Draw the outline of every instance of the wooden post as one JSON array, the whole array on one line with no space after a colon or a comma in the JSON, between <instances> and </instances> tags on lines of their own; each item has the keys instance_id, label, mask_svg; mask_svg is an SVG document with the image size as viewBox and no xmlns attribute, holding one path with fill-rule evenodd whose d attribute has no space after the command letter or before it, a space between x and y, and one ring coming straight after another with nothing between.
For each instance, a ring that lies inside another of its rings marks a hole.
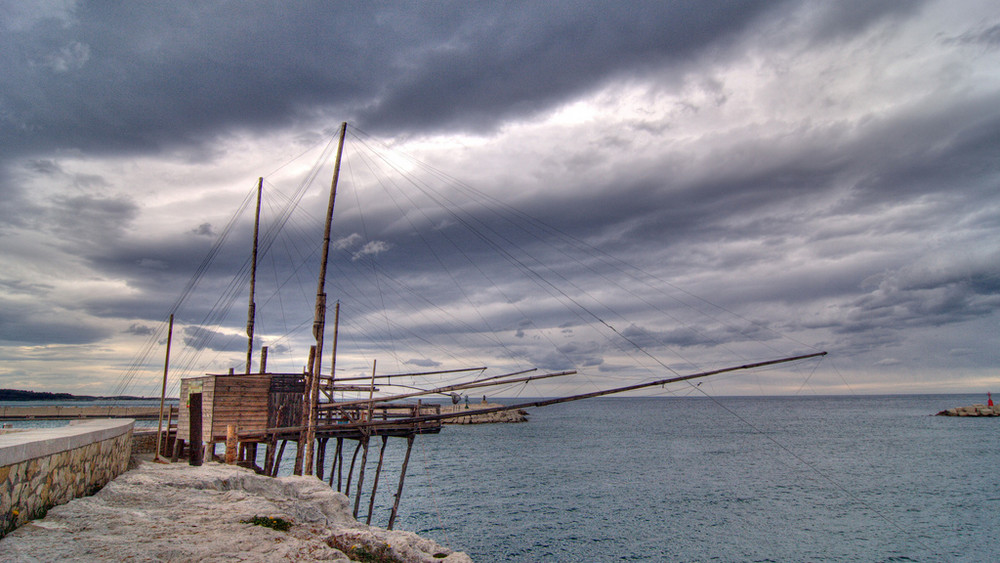
<instances>
[{"instance_id":1,"label":"wooden post","mask_svg":"<svg viewBox=\"0 0 1000 563\"><path fill-rule=\"evenodd\" d=\"M227 427L227 432L225 456L225 463L230 465L235 463L237 459L237 427L233 424L229 424Z\"/></svg>"},{"instance_id":2,"label":"wooden post","mask_svg":"<svg viewBox=\"0 0 1000 563\"><path fill-rule=\"evenodd\" d=\"M260 370L260 374L266 374L266 367L268 352L268 346L263 346L261 350Z\"/></svg>"},{"instance_id":3,"label":"wooden post","mask_svg":"<svg viewBox=\"0 0 1000 563\"><path fill-rule=\"evenodd\" d=\"M190 447L189 464L193 466L201 466L203 462L203 457L202 416L202 393L193 393L188 396L189 402L189 422L190 430L189 439Z\"/></svg>"},{"instance_id":4,"label":"wooden post","mask_svg":"<svg viewBox=\"0 0 1000 563\"><path fill-rule=\"evenodd\" d=\"M409 459L415 436L414 434L407 435L407 448L403 463L401 468L397 491L395 495L394 502L387 528L388 530L392 529L395 521L402 492Z\"/></svg>"},{"instance_id":5,"label":"wooden post","mask_svg":"<svg viewBox=\"0 0 1000 563\"><path fill-rule=\"evenodd\" d=\"M357 445L353 454L351 463L349 468L349 472L346 484L346 486L343 491L349 495L355 465L359 451L362 446L362 439L358 439L358 445Z\"/></svg>"},{"instance_id":6,"label":"wooden post","mask_svg":"<svg viewBox=\"0 0 1000 563\"><path fill-rule=\"evenodd\" d=\"M276 477L279 471L282 458L287 442L287 440L282 440L280 447L277 452L272 470L271 477Z\"/></svg>"},{"instance_id":7,"label":"wooden post","mask_svg":"<svg viewBox=\"0 0 1000 563\"><path fill-rule=\"evenodd\" d=\"M328 401L332 402L334 399L334 386L336 378L335 369L336 371L336 361L339 332L339 317L340 303L339 300L335 303L335 308L334 329L332 342L331 365L329 387L324 389Z\"/></svg>"},{"instance_id":8,"label":"wooden post","mask_svg":"<svg viewBox=\"0 0 1000 563\"><path fill-rule=\"evenodd\" d=\"M380 474L383 464L384 452L386 448L388 437L383 434L382 440L376 472L372 487L366 522L367 525L370 525L374 507L375 497L379 481Z\"/></svg>"},{"instance_id":9,"label":"wooden post","mask_svg":"<svg viewBox=\"0 0 1000 563\"><path fill-rule=\"evenodd\" d=\"M334 456L331 464L330 473L328 483L332 488L335 476L336 478L337 471L336 471L338 460L340 456L340 445L342 442L342 438L337 438L337 446L335 446Z\"/></svg>"},{"instance_id":10,"label":"wooden post","mask_svg":"<svg viewBox=\"0 0 1000 563\"><path fill-rule=\"evenodd\" d=\"M247 354L245 374L249 375L251 367L255 319L255 286L258 252L258 239L261 199L263 178L261 177L258 182L255 220L254 225L250 281L249 296L248 317L246 331L248 338Z\"/></svg>"},{"instance_id":11,"label":"wooden post","mask_svg":"<svg viewBox=\"0 0 1000 563\"><path fill-rule=\"evenodd\" d=\"M252 467L258 467L256 466L258 451L258 442L249 442L251 443L244 444L245 448L245 456L244 461L249 461L252 465Z\"/></svg>"},{"instance_id":12,"label":"wooden post","mask_svg":"<svg viewBox=\"0 0 1000 563\"><path fill-rule=\"evenodd\" d=\"M169 317L169 321L168 336L166 346L166 354L165 358L159 411L156 450L153 461L160 461L160 455L162 439L162 427L163 413L168 372L169 360L172 337L172 332L174 317L172 312ZM169 420L168 422L168 434L169 432Z\"/></svg>"},{"instance_id":13,"label":"wooden post","mask_svg":"<svg viewBox=\"0 0 1000 563\"><path fill-rule=\"evenodd\" d=\"M324 471L325 455L328 438L320 438L318 441L318 449L316 456L315 474L318 479L322 480L324 475Z\"/></svg>"},{"instance_id":14,"label":"wooden post","mask_svg":"<svg viewBox=\"0 0 1000 563\"><path fill-rule=\"evenodd\" d=\"M363 451L361 465L359 469L359 476L353 511L353 517L357 519L360 500L362 493L363 483L369 445L369 439L366 434L362 439Z\"/></svg>"},{"instance_id":15,"label":"wooden post","mask_svg":"<svg viewBox=\"0 0 1000 563\"><path fill-rule=\"evenodd\" d=\"M267 439L267 443L265 451L264 468L264 474L269 476L272 474L276 445L276 435L272 434Z\"/></svg>"},{"instance_id":16,"label":"wooden post","mask_svg":"<svg viewBox=\"0 0 1000 563\"><path fill-rule=\"evenodd\" d=\"M306 451L305 445L308 435L307 425L304 424L315 410L311 405L309 389L312 381L316 374L311 371L314 367L313 363L316 355L316 346L311 346L309 354L309 370L304 374L305 380L305 391L303 395L303 402L300 423L301 427L297 444L297 448L293 473L295 475L303 475L304 469L306 474L311 474L311 449L309 450L310 458L306 464L304 457Z\"/></svg>"},{"instance_id":17,"label":"wooden post","mask_svg":"<svg viewBox=\"0 0 1000 563\"><path fill-rule=\"evenodd\" d=\"M338 492L342 491L341 485L343 469L343 445L344 441L343 438L338 438L337 445L338 471L337 488Z\"/></svg>"},{"instance_id":18,"label":"wooden post","mask_svg":"<svg viewBox=\"0 0 1000 563\"><path fill-rule=\"evenodd\" d=\"M184 445L184 440L178 436L175 436L174 446L173 451L171 457L171 462L177 462L182 452Z\"/></svg>"},{"instance_id":19,"label":"wooden post","mask_svg":"<svg viewBox=\"0 0 1000 563\"><path fill-rule=\"evenodd\" d=\"M163 453L164 457L167 457L167 452L172 450L172 445L170 441L170 432L171 424L173 419L174 409L173 407L169 407L167 413L167 422L165 432L165 438L163 446ZM176 443L176 434L173 439ZM159 445L157 450L160 450Z\"/></svg>"},{"instance_id":20,"label":"wooden post","mask_svg":"<svg viewBox=\"0 0 1000 563\"><path fill-rule=\"evenodd\" d=\"M375 384L375 379L377 360L373 358L373 364L371 384L369 397L368 414L368 420L369 422L373 420L373 415L374 405L373 396Z\"/></svg>"},{"instance_id":21,"label":"wooden post","mask_svg":"<svg viewBox=\"0 0 1000 563\"><path fill-rule=\"evenodd\" d=\"M333 215L347 123L343 122L341 127L332 180L324 229L324 235L314 314L313 334L315 341L315 357L310 357L309 368L314 379L306 383L304 402L309 402L310 410L301 422L305 429L299 443L300 449L305 441L305 465L308 473L312 473L313 449L313 440L316 422L315 397L318 397L318 385L320 374L324 340L326 308L326 299L325 286L331 237L331 226Z\"/></svg>"}]
</instances>

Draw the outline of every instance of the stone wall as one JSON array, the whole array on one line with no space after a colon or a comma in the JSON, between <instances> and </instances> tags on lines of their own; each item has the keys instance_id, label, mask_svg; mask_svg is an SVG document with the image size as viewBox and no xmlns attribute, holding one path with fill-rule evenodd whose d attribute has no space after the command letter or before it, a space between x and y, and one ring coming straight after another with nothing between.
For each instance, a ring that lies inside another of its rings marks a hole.
<instances>
[{"instance_id":1,"label":"stone wall","mask_svg":"<svg viewBox=\"0 0 1000 563\"><path fill-rule=\"evenodd\" d=\"M44 515L48 509L78 497L92 494L126 470L131 453L133 420L97 420L63 427L32 430L0 436L0 537L24 523Z\"/></svg>"}]
</instances>

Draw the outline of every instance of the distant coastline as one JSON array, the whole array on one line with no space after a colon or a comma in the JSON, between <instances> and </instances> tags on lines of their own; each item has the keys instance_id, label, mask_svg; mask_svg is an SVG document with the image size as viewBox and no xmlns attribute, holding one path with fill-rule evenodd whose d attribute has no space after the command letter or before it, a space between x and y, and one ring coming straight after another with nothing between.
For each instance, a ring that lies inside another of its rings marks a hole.
<instances>
[{"instance_id":1,"label":"distant coastline","mask_svg":"<svg viewBox=\"0 0 1000 563\"><path fill-rule=\"evenodd\" d=\"M156 398L119 395L120 396L98 396L76 395L65 393L37 392L33 391L8 389L0 389L0 401L84 401L107 400L121 401L138 400L148 400Z\"/></svg>"}]
</instances>

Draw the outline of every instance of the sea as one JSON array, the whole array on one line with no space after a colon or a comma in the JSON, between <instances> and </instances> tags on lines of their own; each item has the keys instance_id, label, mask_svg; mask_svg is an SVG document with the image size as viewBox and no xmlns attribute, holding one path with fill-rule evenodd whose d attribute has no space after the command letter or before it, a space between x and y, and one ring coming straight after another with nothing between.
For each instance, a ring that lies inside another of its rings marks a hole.
<instances>
[{"instance_id":1,"label":"sea","mask_svg":"<svg viewBox=\"0 0 1000 563\"><path fill-rule=\"evenodd\" d=\"M1000 418L933 417L942 409L987 402L983 395L812 396L778 397L651 397L601 398L531 409L528 424L447 425L439 435L417 436L411 456L394 528L411 531L466 554L478 562L613 561L743 562L828 561L910 562L999 560L1000 543ZM389 438L372 510L371 524L385 528L392 507L406 440ZM381 441L375 439L369 453L358 518L366 521ZM289 474L295 450L289 445L280 473ZM326 461L333 459L332 440Z\"/></svg>"},{"instance_id":2,"label":"sea","mask_svg":"<svg viewBox=\"0 0 1000 563\"><path fill-rule=\"evenodd\" d=\"M1000 418L932 417L945 408L987 402L984 395L694 398L602 398L531 409L528 424L446 426L440 435L416 437L395 528L412 531L486 562L721 561L725 562L852 561L880 562L997 561L1000 554ZM390 438L371 524L386 526L406 441ZM365 520L370 490L366 482L359 514ZM377 448L371 448L366 481L370 483Z\"/></svg>"}]
</instances>

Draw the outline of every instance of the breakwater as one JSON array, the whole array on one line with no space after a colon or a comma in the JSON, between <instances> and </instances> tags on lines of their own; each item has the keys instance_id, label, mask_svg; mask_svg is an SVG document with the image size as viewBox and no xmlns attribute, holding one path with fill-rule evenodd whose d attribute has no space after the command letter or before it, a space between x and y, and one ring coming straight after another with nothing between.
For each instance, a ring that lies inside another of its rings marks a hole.
<instances>
[{"instance_id":1,"label":"breakwater","mask_svg":"<svg viewBox=\"0 0 1000 563\"><path fill-rule=\"evenodd\" d=\"M519 423L528 421L528 411L518 410L503 411L481 414L477 414L477 410L493 408L503 406L496 403L481 402L480 403L447 405L441 407L441 414L467 412L469 416L464 416L443 420L443 424L480 424L503 423Z\"/></svg>"},{"instance_id":2,"label":"breakwater","mask_svg":"<svg viewBox=\"0 0 1000 563\"><path fill-rule=\"evenodd\" d=\"M990 405L975 404L970 406L957 407L941 411L937 413L938 416L983 417L987 417L1000 416L1000 408Z\"/></svg>"},{"instance_id":3,"label":"breakwater","mask_svg":"<svg viewBox=\"0 0 1000 563\"><path fill-rule=\"evenodd\" d=\"M0 534L4 534L24 523L43 514L51 507L94 492L126 470L131 453L133 420L100 420L54 428L44 428L0 435Z\"/></svg>"}]
</instances>

